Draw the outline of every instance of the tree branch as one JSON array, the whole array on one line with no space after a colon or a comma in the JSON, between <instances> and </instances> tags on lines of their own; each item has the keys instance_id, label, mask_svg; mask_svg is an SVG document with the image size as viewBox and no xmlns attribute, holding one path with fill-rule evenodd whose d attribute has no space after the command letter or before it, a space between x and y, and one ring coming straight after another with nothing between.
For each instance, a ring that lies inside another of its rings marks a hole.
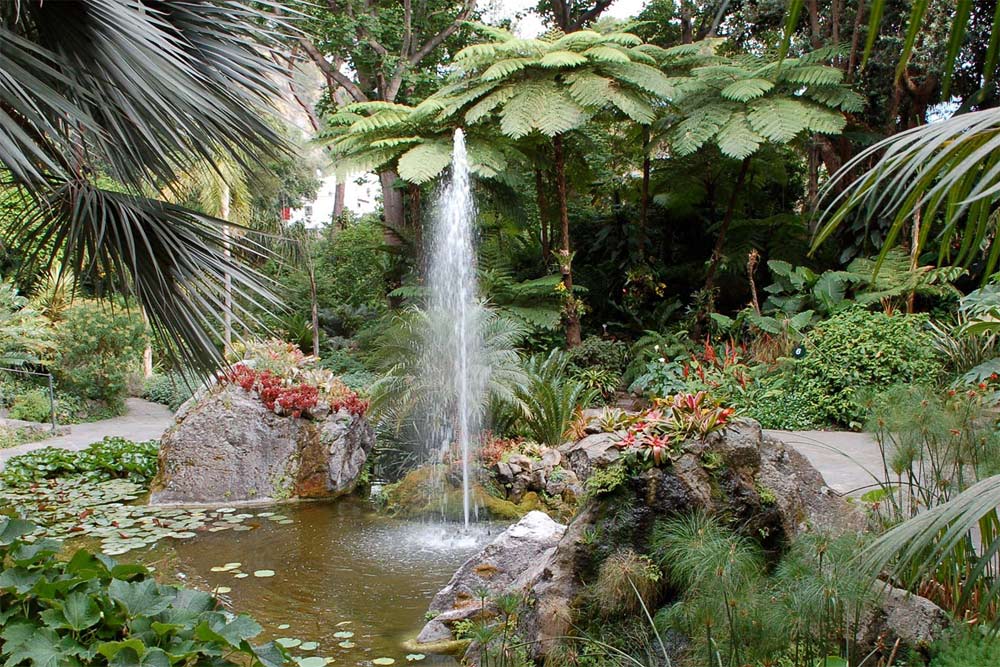
<instances>
[{"instance_id":1,"label":"tree branch","mask_svg":"<svg viewBox=\"0 0 1000 667\"><path fill-rule=\"evenodd\" d=\"M465 0L462 9L451 24L432 37L409 58L410 65L416 65L453 34L457 31L463 22L468 19L475 7L476 0Z\"/></svg>"},{"instance_id":2,"label":"tree branch","mask_svg":"<svg viewBox=\"0 0 1000 667\"><path fill-rule=\"evenodd\" d=\"M585 12L576 20L571 23L569 32L580 30L582 28L592 21L596 19L612 4L614 0L598 0L598 2L590 9Z\"/></svg>"},{"instance_id":3,"label":"tree branch","mask_svg":"<svg viewBox=\"0 0 1000 667\"><path fill-rule=\"evenodd\" d=\"M305 52L321 71L326 79L331 95L338 86L344 88L353 99L358 102L367 102L368 98L358 85L352 81L338 69L333 67L325 57L311 41L305 38L300 38L299 43Z\"/></svg>"}]
</instances>

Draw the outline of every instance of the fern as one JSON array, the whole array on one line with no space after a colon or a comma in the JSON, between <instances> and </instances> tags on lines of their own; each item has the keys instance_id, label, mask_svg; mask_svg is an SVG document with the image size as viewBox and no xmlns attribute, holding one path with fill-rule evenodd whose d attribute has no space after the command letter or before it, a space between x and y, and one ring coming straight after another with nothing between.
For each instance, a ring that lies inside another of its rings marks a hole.
<instances>
[{"instance_id":1,"label":"fern","mask_svg":"<svg viewBox=\"0 0 1000 667\"><path fill-rule=\"evenodd\" d=\"M569 84L569 95L583 107L599 107L603 105L611 94L612 80L589 71L583 71L566 76L566 80Z\"/></svg>"},{"instance_id":2,"label":"fern","mask_svg":"<svg viewBox=\"0 0 1000 667\"><path fill-rule=\"evenodd\" d=\"M656 115L655 110L647 101L637 94L628 90L623 90L613 87L609 96L609 101L619 110L633 121L642 125L648 125L655 119Z\"/></svg>"},{"instance_id":3,"label":"fern","mask_svg":"<svg viewBox=\"0 0 1000 667\"><path fill-rule=\"evenodd\" d=\"M678 154L682 156L691 154L698 150L716 134L730 119L733 111L720 105L712 107L703 108L701 115L690 115L677 125L671 134L671 142Z\"/></svg>"},{"instance_id":4,"label":"fern","mask_svg":"<svg viewBox=\"0 0 1000 667\"><path fill-rule=\"evenodd\" d=\"M755 132L748 122L745 114L741 112L733 113L730 118L718 131L716 142L722 153L732 158L741 160L755 153L765 139L759 134Z\"/></svg>"},{"instance_id":5,"label":"fern","mask_svg":"<svg viewBox=\"0 0 1000 667\"><path fill-rule=\"evenodd\" d=\"M812 89L805 93L808 97L828 107L841 109L843 111L853 113L861 112L864 108L865 104L865 99L858 93L845 86L832 86Z\"/></svg>"},{"instance_id":6,"label":"fern","mask_svg":"<svg viewBox=\"0 0 1000 667\"><path fill-rule=\"evenodd\" d=\"M493 64L482 73L481 78L486 81L497 81L508 77L513 74L522 70L529 65L539 63L537 58L522 57L512 59L502 60Z\"/></svg>"},{"instance_id":7,"label":"fern","mask_svg":"<svg viewBox=\"0 0 1000 667\"><path fill-rule=\"evenodd\" d=\"M736 81L723 88L720 94L727 99L739 102L747 102L762 96L774 87L774 83L765 79L753 78L749 78Z\"/></svg>"},{"instance_id":8,"label":"fern","mask_svg":"<svg viewBox=\"0 0 1000 667\"><path fill-rule=\"evenodd\" d=\"M600 33L592 30L581 30L564 35L551 44L551 48L556 49L566 49L576 47L582 47L592 45L602 41L603 37Z\"/></svg>"},{"instance_id":9,"label":"fern","mask_svg":"<svg viewBox=\"0 0 1000 667\"><path fill-rule=\"evenodd\" d=\"M769 141L780 144L788 143L808 127L809 108L803 103L796 100L781 98L765 98L755 101L749 106L748 120L753 129Z\"/></svg>"},{"instance_id":10,"label":"fern","mask_svg":"<svg viewBox=\"0 0 1000 667\"><path fill-rule=\"evenodd\" d=\"M813 65L782 69L782 78L791 82L814 86L819 85L832 85L839 84L843 78L843 73L840 69L819 65Z\"/></svg>"},{"instance_id":11,"label":"fern","mask_svg":"<svg viewBox=\"0 0 1000 667\"><path fill-rule=\"evenodd\" d=\"M599 69L614 78L631 84L644 91L663 98L672 98L676 93L676 86L662 71L642 63L628 62L630 63L610 63L602 64Z\"/></svg>"},{"instance_id":12,"label":"fern","mask_svg":"<svg viewBox=\"0 0 1000 667\"><path fill-rule=\"evenodd\" d=\"M547 68L571 68L586 64L589 62L587 57L578 53L566 50L557 50L545 54L539 62L539 66Z\"/></svg>"},{"instance_id":13,"label":"fern","mask_svg":"<svg viewBox=\"0 0 1000 667\"><path fill-rule=\"evenodd\" d=\"M620 50L610 46L598 45L587 49L583 54L591 60L608 63L631 63L631 59L624 53Z\"/></svg>"},{"instance_id":14,"label":"fern","mask_svg":"<svg viewBox=\"0 0 1000 667\"><path fill-rule=\"evenodd\" d=\"M477 102L466 112L465 119L467 123L474 124L480 121L501 105L508 101L514 95L516 91L514 87L503 87L491 93Z\"/></svg>"},{"instance_id":15,"label":"fern","mask_svg":"<svg viewBox=\"0 0 1000 667\"><path fill-rule=\"evenodd\" d=\"M450 143L442 141L424 143L410 149L398 159L398 172L400 177L409 182L418 184L430 181L436 177L450 165L452 157L452 148Z\"/></svg>"}]
</instances>

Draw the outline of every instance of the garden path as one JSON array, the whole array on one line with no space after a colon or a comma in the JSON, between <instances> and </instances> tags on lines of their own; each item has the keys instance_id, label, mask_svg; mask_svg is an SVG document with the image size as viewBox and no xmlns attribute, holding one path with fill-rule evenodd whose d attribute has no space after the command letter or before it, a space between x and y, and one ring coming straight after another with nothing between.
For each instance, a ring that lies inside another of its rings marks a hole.
<instances>
[{"instance_id":1,"label":"garden path","mask_svg":"<svg viewBox=\"0 0 1000 667\"><path fill-rule=\"evenodd\" d=\"M858 496L872 489L876 483L876 479L885 480L881 455L876 441L870 434L842 431L784 431L768 430L767 433L803 454L822 475L830 488L842 494Z\"/></svg>"},{"instance_id":2,"label":"garden path","mask_svg":"<svg viewBox=\"0 0 1000 667\"><path fill-rule=\"evenodd\" d=\"M125 415L104 420L73 425L68 434L0 450L0 470L9 458L34 450L46 447L56 447L74 451L83 449L107 436L116 436L135 441L159 439L165 430L173 424L174 418L173 413L165 406L138 398L130 398L126 400L127 410Z\"/></svg>"}]
</instances>

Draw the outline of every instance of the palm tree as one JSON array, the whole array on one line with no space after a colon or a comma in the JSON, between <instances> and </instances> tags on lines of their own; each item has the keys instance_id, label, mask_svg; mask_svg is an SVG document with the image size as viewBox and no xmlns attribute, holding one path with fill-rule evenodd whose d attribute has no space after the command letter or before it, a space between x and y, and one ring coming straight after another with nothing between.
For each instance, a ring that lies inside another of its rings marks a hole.
<instances>
[{"instance_id":1,"label":"palm tree","mask_svg":"<svg viewBox=\"0 0 1000 667\"><path fill-rule=\"evenodd\" d=\"M216 330L227 308L223 289L228 277L247 302L273 300L260 276L227 253L226 222L147 194L162 192L199 162L214 162L220 152L250 171L262 157L286 155L289 147L263 116L269 101L278 95L282 71L269 56L276 44L274 19L248 3L198 0L182 3L149 3L136 0L89 0L85 2L12 1L0 6L0 126L0 186L18 191L27 212L21 219L5 221L11 238L42 269L61 255L65 267L80 277L93 276L105 290L130 294L144 308L156 333L189 362L205 370L220 361Z\"/></svg>"}]
</instances>

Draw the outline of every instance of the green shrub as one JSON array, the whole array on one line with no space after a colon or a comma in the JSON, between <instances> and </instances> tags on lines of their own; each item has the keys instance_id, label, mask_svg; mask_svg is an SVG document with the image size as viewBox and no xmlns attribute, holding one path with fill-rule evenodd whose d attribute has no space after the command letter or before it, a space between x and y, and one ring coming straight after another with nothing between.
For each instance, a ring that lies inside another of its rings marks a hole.
<instances>
[{"instance_id":1,"label":"green shrub","mask_svg":"<svg viewBox=\"0 0 1000 667\"><path fill-rule=\"evenodd\" d=\"M1000 665L1000 640L978 636L969 630L962 632L958 632L934 644L931 649L932 657L930 667L984 667L990 665Z\"/></svg>"},{"instance_id":2,"label":"green shrub","mask_svg":"<svg viewBox=\"0 0 1000 667\"><path fill-rule=\"evenodd\" d=\"M935 356L930 335L926 328L927 318L921 315L890 315L854 307L841 312L816 326L805 341L805 356L787 368L787 384L782 401L812 406L821 420L850 426L862 422L866 412L858 399L865 394L900 383L931 384L938 378L942 368Z\"/></svg>"},{"instance_id":3,"label":"green shrub","mask_svg":"<svg viewBox=\"0 0 1000 667\"><path fill-rule=\"evenodd\" d=\"M569 351L569 365L577 369L598 368L613 371L619 375L623 373L629 362L629 348L624 342L604 338L597 336L588 336L580 344Z\"/></svg>"},{"instance_id":4,"label":"green shrub","mask_svg":"<svg viewBox=\"0 0 1000 667\"><path fill-rule=\"evenodd\" d=\"M142 665L146 667L168 667L173 664L242 664L251 667L278 667L285 662L285 652L272 642L255 648L248 641L259 634L262 628L248 616L228 614L210 593L158 584L146 567L136 564L119 564L107 557L80 550L67 560L59 558L61 543L48 539L23 541L36 527L30 522L0 516L0 561L10 564L0 575L0 624L3 628L0 656L9 667L30 664L36 666Z\"/></svg>"},{"instance_id":5,"label":"green shrub","mask_svg":"<svg viewBox=\"0 0 1000 667\"><path fill-rule=\"evenodd\" d=\"M11 405L8 416L13 419L35 422L45 422L50 419L51 411L50 397L46 390L36 389L16 397Z\"/></svg>"},{"instance_id":6,"label":"green shrub","mask_svg":"<svg viewBox=\"0 0 1000 667\"><path fill-rule=\"evenodd\" d=\"M158 443L154 441L134 442L118 437L108 437L80 451L73 451L51 447L39 449L11 458L0 473L0 481L9 486L22 487L47 479L79 475L91 481L102 481L119 478L127 479L142 484L147 484L157 472Z\"/></svg>"},{"instance_id":7,"label":"green shrub","mask_svg":"<svg viewBox=\"0 0 1000 667\"><path fill-rule=\"evenodd\" d=\"M515 390L518 398L525 408L525 414L520 423L524 436L551 447L557 447L567 439L567 433L579 408L589 406L598 394L595 390L589 389L581 382L568 375L567 355L559 350L552 350L548 356L536 355L525 362L524 371L527 381Z\"/></svg>"},{"instance_id":8,"label":"green shrub","mask_svg":"<svg viewBox=\"0 0 1000 667\"><path fill-rule=\"evenodd\" d=\"M193 392L192 388L197 386L197 380L175 371L164 374L156 374L145 380L142 397L150 401L165 405L175 412L185 401L191 398Z\"/></svg>"},{"instance_id":9,"label":"green shrub","mask_svg":"<svg viewBox=\"0 0 1000 667\"><path fill-rule=\"evenodd\" d=\"M144 345L146 328L142 320L120 308L106 308L91 302L85 302L68 309L58 331L59 349L54 370L60 388L87 399L103 402L116 411L123 409L128 386L127 381L130 364L136 363Z\"/></svg>"}]
</instances>

